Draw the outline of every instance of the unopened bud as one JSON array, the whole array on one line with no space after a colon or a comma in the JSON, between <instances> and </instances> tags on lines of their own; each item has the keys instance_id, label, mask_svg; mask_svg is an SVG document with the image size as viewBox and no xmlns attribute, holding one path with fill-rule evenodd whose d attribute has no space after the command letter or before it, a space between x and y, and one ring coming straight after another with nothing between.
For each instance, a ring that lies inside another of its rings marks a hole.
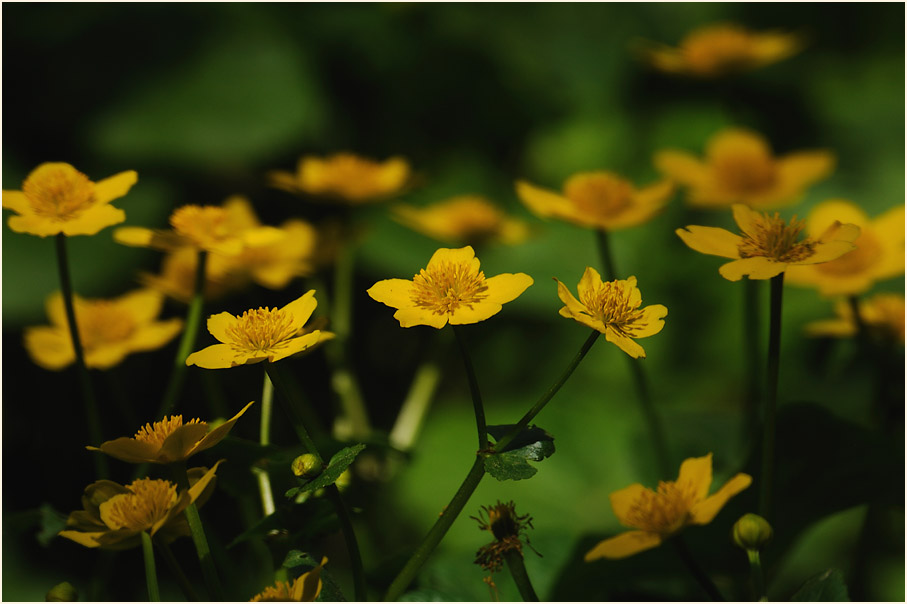
<instances>
[{"instance_id":1,"label":"unopened bud","mask_svg":"<svg viewBox=\"0 0 907 604\"><path fill-rule=\"evenodd\" d=\"M323 468L323 463L314 455L308 453L295 458L292 464L291 469L294 475L301 478L311 479L320 474Z\"/></svg>"},{"instance_id":2,"label":"unopened bud","mask_svg":"<svg viewBox=\"0 0 907 604\"><path fill-rule=\"evenodd\" d=\"M45 601L50 602L74 602L78 600L78 595L74 587L68 582L62 582L53 587L45 596Z\"/></svg>"},{"instance_id":3,"label":"unopened bud","mask_svg":"<svg viewBox=\"0 0 907 604\"><path fill-rule=\"evenodd\" d=\"M760 550L772 537L773 532L769 523L762 517L752 513L748 513L741 517L733 526L733 540L737 546L747 550Z\"/></svg>"}]
</instances>

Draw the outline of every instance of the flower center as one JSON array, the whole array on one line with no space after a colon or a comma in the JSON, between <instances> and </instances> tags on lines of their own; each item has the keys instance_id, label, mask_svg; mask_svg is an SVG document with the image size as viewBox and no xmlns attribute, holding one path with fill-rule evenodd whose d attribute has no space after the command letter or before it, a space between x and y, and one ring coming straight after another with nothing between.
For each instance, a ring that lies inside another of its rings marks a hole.
<instances>
[{"instance_id":1,"label":"flower center","mask_svg":"<svg viewBox=\"0 0 907 604\"><path fill-rule=\"evenodd\" d=\"M151 444L161 446L168 436L183 425L183 420L181 415L176 415L151 424L149 423L139 429L134 438L134 440ZM192 419L185 424L192 424L199 423L207 425L199 419Z\"/></svg>"},{"instance_id":2,"label":"flower center","mask_svg":"<svg viewBox=\"0 0 907 604\"><path fill-rule=\"evenodd\" d=\"M475 237L481 237L493 234L500 229L503 218L502 214L497 209L477 200L465 200L450 208L450 215L446 217L449 222L452 231Z\"/></svg>"},{"instance_id":3,"label":"flower center","mask_svg":"<svg viewBox=\"0 0 907 604\"><path fill-rule=\"evenodd\" d=\"M91 300L77 305L75 311L80 338L85 349L90 350L106 344L118 343L128 339L134 333L136 326L135 321L131 314L110 300Z\"/></svg>"},{"instance_id":4,"label":"flower center","mask_svg":"<svg viewBox=\"0 0 907 604\"><path fill-rule=\"evenodd\" d=\"M227 335L233 340L230 344L233 348L242 351L252 351L256 352L273 349L284 343L295 335L297 331L293 326L292 317L278 308L271 309L266 307L255 310L246 310L235 324L227 328Z\"/></svg>"},{"instance_id":5,"label":"flower center","mask_svg":"<svg viewBox=\"0 0 907 604\"><path fill-rule=\"evenodd\" d=\"M758 256L770 258L780 262L795 262L803 260L813 255L816 241L808 238L800 242L796 241L804 227L803 222L793 218L789 225L776 212L773 217L766 214L757 215L754 220L751 231L743 233L743 241L737 246L741 258L757 257Z\"/></svg>"},{"instance_id":6,"label":"flower center","mask_svg":"<svg viewBox=\"0 0 907 604\"><path fill-rule=\"evenodd\" d=\"M151 528L157 523L167 517L170 510L177 501L177 486L168 481L149 479L139 479L126 487L130 492L114 496L100 505L99 509L102 521L110 528L114 530L123 528L138 531L143 531Z\"/></svg>"},{"instance_id":7,"label":"flower center","mask_svg":"<svg viewBox=\"0 0 907 604\"><path fill-rule=\"evenodd\" d=\"M658 486L657 492L647 489L643 490L632 504L627 514L627 524L636 528L665 535L671 534L685 525L694 499L692 490L689 486L685 488L672 481L661 481Z\"/></svg>"},{"instance_id":8,"label":"flower center","mask_svg":"<svg viewBox=\"0 0 907 604\"><path fill-rule=\"evenodd\" d=\"M689 64L696 70L702 72L709 72L721 67L731 67L737 64L744 63L751 58L752 50L752 43L750 37L741 29L730 27L709 28L693 34L682 43L682 52Z\"/></svg>"},{"instance_id":9,"label":"flower center","mask_svg":"<svg viewBox=\"0 0 907 604\"><path fill-rule=\"evenodd\" d=\"M40 166L30 173L23 185L23 189L32 209L37 215L57 221L62 221L74 219L94 203L94 184L83 174L68 164L60 163L47 163Z\"/></svg>"},{"instance_id":10,"label":"flower center","mask_svg":"<svg viewBox=\"0 0 907 604\"><path fill-rule=\"evenodd\" d=\"M882 246L873 234L864 229L861 234L855 242L855 249L832 261L816 265L817 270L834 277L843 277L860 274L877 262L882 253Z\"/></svg>"},{"instance_id":11,"label":"flower center","mask_svg":"<svg viewBox=\"0 0 907 604\"><path fill-rule=\"evenodd\" d=\"M636 320L642 316L642 311L638 309L641 304L641 299L633 300L633 289L628 283L615 280L610 282L597 283L582 293L579 300L591 312L593 317L600 320L606 325L611 327L623 335L632 336L632 332L639 328Z\"/></svg>"},{"instance_id":12,"label":"flower center","mask_svg":"<svg viewBox=\"0 0 907 604\"><path fill-rule=\"evenodd\" d=\"M761 146L736 148L713 158L711 162L718 181L727 189L734 192L749 193L759 192L767 189L773 185L776 180L776 169L772 159Z\"/></svg>"},{"instance_id":13,"label":"flower center","mask_svg":"<svg viewBox=\"0 0 907 604\"><path fill-rule=\"evenodd\" d=\"M472 305L486 298L487 287L483 272L467 263L457 263L443 262L428 269L422 269L419 275L414 276L413 302L418 306L432 310L435 315L451 314L462 305L472 308Z\"/></svg>"},{"instance_id":14,"label":"flower center","mask_svg":"<svg viewBox=\"0 0 907 604\"><path fill-rule=\"evenodd\" d=\"M189 205L178 208L174 211L170 218L171 225L176 233L188 239L201 248L227 238L233 234L230 227L226 210L216 206L208 206Z\"/></svg>"},{"instance_id":15,"label":"flower center","mask_svg":"<svg viewBox=\"0 0 907 604\"><path fill-rule=\"evenodd\" d=\"M577 209L584 214L593 216L612 217L618 214L632 204L634 188L628 182L609 173L592 173L580 175L569 180L565 186L565 196L573 202Z\"/></svg>"}]
</instances>

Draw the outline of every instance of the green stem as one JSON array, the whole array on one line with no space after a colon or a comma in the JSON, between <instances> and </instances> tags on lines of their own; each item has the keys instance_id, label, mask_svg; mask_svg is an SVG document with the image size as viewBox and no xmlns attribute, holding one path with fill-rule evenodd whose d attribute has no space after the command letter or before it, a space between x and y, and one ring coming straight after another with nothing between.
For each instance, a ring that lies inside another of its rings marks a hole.
<instances>
[{"instance_id":1,"label":"green stem","mask_svg":"<svg viewBox=\"0 0 907 604\"><path fill-rule=\"evenodd\" d=\"M712 581L699 566L692 554L683 540L681 536L675 536L669 540L674 544L675 550L690 573L696 581L708 595L712 601L726 601Z\"/></svg>"},{"instance_id":2,"label":"green stem","mask_svg":"<svg viewBox=\"0 0 907 604\"><path fill-rule=\"evenodd\" d=\"M160 602L160 596L156 572L152 540L148 532L142 530L141 537L147 587L150 602Z\"/></svg>"},{"instance_id":3,"label":"green stem","mask_svg":"<svg viewBox=\"0 0 907 604\"><path fill-rule=\"evenodd\" d=\"M767 597L765 591L763 570L761 564L760 555L758 550L750 549L747 553L750 565L751 576L755 598L761 602L767 601Z\"/></svg>"},{"instance_id":4,"label":"green stem","mask_svg":"<svg viewBox=\"0 0 907 604\"><path fill-rule=\"evenodd\" d=\"M301 403L292 396L292 391L287 386L280 370L276 364L264 363L266 374L271 380L279 394L278 400L283 401L283 409L290 420L298 437L308 452L312 453L323 464L323 460L317 450L316 446L304 424L299 418L299 413L296 407L301 407Z\"/></svg>"},{"instance_id":5,"label":"green stem","mask_svg":"<svg viewBox=\"0 0 907 604\"><path fill-rule=\"evenodd\" d=\"M180 567L169 545L161 540L155 539L154 544L157 548L171 572L172 572L188 601L200 601L199 596Z\"/></svg>"},{"instance_id":6,"label":"green stem","mask_svg":"<svg viewBox=\"0 0 907 604\"><path fill-rule=\"evenodd\" d=\"M213 600L218 601L224 601L223 591L206 536L200 518L197 507L194 502L188 505L185 512L193 540L201 566L206 585ZM181 489L187 490L191 487L185 461L172 463L171 468L177 483Z\"/></svg>"},{"instance_id":7,"label":"green stem","mask_svg":"<svg viewBox=\"0 0 907 604\"><path fill-rule=\"evenodd\" d=\"M782 303L784 272L771 279L770 302L770 317L766 388L763 421L762 460L760 481L761 485L759 501L759 514L768 520L771 504L774 463L775 429L775 420L778 392L778 379L779 375Z\"/></svg>"},{"instance_id":8,"label":"green stem","mask_svg":"<svg viewBox=\"0 0 907 604\"><path fill-rule=\"evenodd\" d=\"M436 389L440 381L441 372L436 361L425 361L417 368L408 393L402 405L388 438L390 444L398 450L406 452L411 449L420 431L431 404Z\"/></svg>"},{"instance_id":9,"label":"green stem","mask_svg":"<svg viewBox=\"0 0 907 604\"><path fill-rule=\"evenodd\" d=\"M265 371L262 394L261 418L260 429L260 443L263 448L270 444L270 429L273 401L274 385ZM254 468L254 472L257 478L264 516L268 516L274 513L276 509L270 477L267 468Z\"/></svg>"},{"instance_id":10,"label":"green stem","mask_svg":"<svg viewBox=\"0 0 907 604\"><path fill-rule=\"evenodd\" d=\"M608 231L604 229L598 229L596 232L596 238L601 259L603 263L605 277L607 281L619 279L610 245L610 240Z\"/></svg>"},{"instance_id":11,"label":"green stem","mask_svg":"<svg viewBox=\"0 0 907 604\"><path fill-rule=\"evenodd\" d=\"M457 342L459 346L465 367L475 414L479 446L479 452L488 449L488 440L486 423L484 409L481 395L471 359L462 330L461 326L452 326Z\"/></svg>"},{"instance_id":12,"label":"green stem","mask_svg":"<svg viewBox=\"0 0 907 604\"><path fill-rule=\"evenodd\" d=\"M103 442L99 407L85 361L84 354L75 314L74 303L74 293L72 285L66 246L66 235L61 233L56 236L56 254L62 293L69 331L72 342L78 370L81 390L86 410L90 440L98 446ZM105 479L109 474L107 460L104 455L93 455L96 475L100 479Z\"/></svg>"},{"instance_id":13,"label":"green stem","mask_svg":"<svg viewBox=\"0 0 907 604\"><path fill-rule=\"evenodd\" d=\"M509 570L523 600L529 602L538 602L539 599L532 585L524 564L523 556L521 552L514 550L510 550L505 553L504 557Z\"/></svg>"}]
</instances>

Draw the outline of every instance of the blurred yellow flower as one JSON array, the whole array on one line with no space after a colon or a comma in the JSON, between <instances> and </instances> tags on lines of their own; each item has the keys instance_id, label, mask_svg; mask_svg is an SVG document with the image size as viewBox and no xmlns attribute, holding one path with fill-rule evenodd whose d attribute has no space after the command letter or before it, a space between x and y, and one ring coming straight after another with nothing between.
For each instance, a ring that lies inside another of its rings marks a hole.
<instances>
[{"instance_id":1,"label":"blurred yellow flower","mask_svg":"<svg viewBox=\"0 0 907 604\"><path fill-rule=\"evenodd\" d=\"M487 319L502 310L502 305L519 297L534 281L531 277L522 273L506 273L486 279L472 247L467 246L460 249L441 248L435 252L424 269L410 281L402 279L391 279L380 281L371 287L367 292L373 299L397 310L394 315L402 327L428 325L439 329L448 323L455 325L476 323Z\"/></svg>"},{"instance_id":2,"label":"blurred yellow flower","mask_svg":"<svg viewBox=\"0 0 907 604\"><path fill-rule=\"evenodd\" d=\"M874 220L870 220L862 209L854 203L844 200L830 200L817 205L806 218L806 232L814 238L836 221L855 224L861 228L860 236L855 241L856 249L832 261L816 265L789 267L786 278L792 284L816 287L822 295L827 296L862 294L870 289L875 282L903 274L905 269L905 207L901 205L886 212Z\"/></svg>"},{"instance_id":3,"label":"blurred yellow flower","mask_svg":"<svg viewBox=\"0 0 907 604\"><path fill-rule=\"evenodd\" d=\"M676 48L657 43L645 43L640 49L644 59L657 69L667 73L704 78L712 78L754 69L780 61L800 51L804 46L802 36L776 31L754 32L736 24L714 24L694 30L685 37Z\"/></svg>"},{"instance_id":4,"label":"blurred yellow flower","mask_svg":"<svg viewBox=\"0 0 907 604\"><path fill-rule=\"evenodd\" d=\"M314 602L320 593L322 588L321 572L328 561L327 557L323 557L321 563L311 570L301 575L292 581L279 581L273 586L269 586L252 598L249 602Z\"/></svg>"},{"instance_id":5,"label":"blurred yellow flower","mask_svg":"<svg viewBox=\"0 0 907 604\"><path fill-rule=\"evenodd\" d=\"M293 193L329 197L352 204L361 204L367 202L381 200L401 191L410 179L410 165L402 158L394 157L382 162L376 161L349 153L338 153L325 158L305 156L300 159L295 174L284 171L273 171L268 174L268 181L271 186Z\"/></svg>"},{"instance_id":6,"label":"blurred yellow flower","mask_svg":"<svg viewBox=\"0 0 907 604\"><path fill-rule=\"evenodd\" d=\"M710 497L708 492L712 482L712 453L703 457L686 459L682 464L676 481L660 481L656 492L637 483L612 493L610 499L614 514L623 525L635 529L603 541L585 554L585 561L589 562L603 558L612 559L624 558L657 546L688 525L704 525L710 523L730 498L747 488L752 482L752 477L739 472Z\"/></svg>"},{"instance_id":7,"label":"blurred yellow flower","mask_svg":"<svg viewBox=\"0 0 907 604\"><path fill-rule=\"evenodd\" d=\"M161 421L147 424L138 430L133 438L123 437L105 442L98 447L85 447L90 450L100 451L120 460L131 463L151 463L166 464L183 461L195 454L213 447L229 434L236 422L255 401L249 403L232 418L213 429L208 423L195 419L184 423L181 415L166 417Z\"/></svg>"},{"instance_id":8,"label":"blurred yellow flower","mask_svg":"<svg viewBox=\"0 0 907 604\"><path fill-rule=\"evenodd\" d=\"M189 247L183 247L164 255L159 275L140 271L138 278L142 285L156 290L176 300L188 304L194 295L198 256L197 250ZM208 256L205 267L204 299L208 301L216 299L242 287L246 282L241 275L233 271L233 263L231 257L213 254Z\"/></svg>"},{"instance_id":9,"label":"blurred yellow flower","mask_svg":"<svg viewBox=\"0 0 907 604\"><path fill-rule=\"evenodd\" d=\"M317 330L306 333L305 325L316 307L315 290L310 291L282 308L264 308L246 310L240 317L224 312L209 317L207 324L208 330L220 343L191 354L186 360L186 364L211 369L227 368L266 361L275 362L309 348L334 337L334 333Z\"/></svg>"},{"instance_id":10,"label":"blurred yellow flower","mask_svg":"<svg viewBox=\"0 0 907 604\"><path fill-rule=\"evenodd\" d=\"M854 242L860 234L860 228L853 224L845 224L835 221L817 238L808 238L797 241L805 223L794 218L788 225L776 212L774 216L754 211L742 204L735 204L733 208L734 218L743 235L737 235L720 228L701 226L689 226L675 230L685 244L698 252L735 259L719 268L720 274L728 280L737 281L747 274L750 279L769 279L783 272L791 265L811 265L834 260L855 249Z\"/></svg>"},{"instance_id":11,"label":"blurred yellow flower","mask_svg":"<svg viewBox=\"0 0 907 604\"><path fill-rule=\"evenodd\" d=\"M60 532L59 536L69 539L86 547L116 550L127 549L140 545L142 531L167 543L178 537L190 534L188 523L183 512L191 503L203 504L213 490L215 473L220 461L209 470L197 467L189 470L190 489L179 493L176 485L168 481L145 478L137 480L126 486L107 480L98 481L88 486L82 498L83 510L72 512L67 521L67 529Z\"/></svg>"},{"instance_id":12,"label":"blurred yellow flower","mask_svg":"<svg viewBox=\"0 0 907 604\"><path fill-rule=\"evenodd\" d=\"M870 331L874 331L896 340L903 344L905 340L905 299L903 295L882 293L859 301L859 308L860 318ZM836 319L823 320L810 323L806 326L806 333L811 336L844 337L852 337L856 335L858 330L851 305L845 300L839 300L835 306Z\"/></svg>"},{"instance_id":13,"label":"blurred yellow flower","mask_svg":"<svg viewBox=\"0 0 907 604\"><path fill-rule=\"evenodd\" d=\"M519 197L532 212L543 218L551 217L567 221L580 226L611 230L625 228L641 224L649 220L662 210L673 192L673 184L667 180L639 189L631 183L610 172L587 172L573 175L565 182L563 195L522 181L516 182L516 189Z\"/></svg>"},{"instance_id":14,"label":"blurred yellow flower","mask_svg":"<svg viewBox=\"0 0 907 604\"><path fill-rule=\"evenodd\" d=\"M86 364L88 368L107 369L121 363L130 353L153 350L162 347L179 334L183 326L183 320L176 318L156 322L163 303L163 295L150 289L139 289L113 299L84 299L74 295L74 310ZM49 370L60 370L75 362L75 357L62 294L57 292L48 297L45 306L51 325L25 328L24 340L26 350L35 363Z\"/></svg>"},{"instance_id":15,"label":"blurred yellow flower","mask_svg":"<svg viewBox=\"0 0 907 604\"><path fill-rule=\"evenodd\" d=\"M775 158L766 139L754 132L738 128L730 128L721 131L708 141L704 160L688 152L676 150L664 150L657 153L654 160L658 170L687 189L687 202L694 207L720 209L739 202L760 210L790 204L799 200L808 186L827 177L834 170L835 159L833 153L823 150L799 151Z\"/></svg>"},{"instance_id":16,"label":"blurred yellow flower","mask_svg":"<svg viewBox=\"0 0 907 604\"><path fill-rule=\"evenodd\" d=\"M489 200L479 195L465 195L451 198L423 208L400 204L392 208L392 215L395 220L416 231L443 242L460 244L469 243L479 244L489 241L496 241L507 244L516 244L525 241L529 235L529 229L525 222L508 216Z\"/></svg>"},{"instance_id":17,"label":"blurred yellow flower","mask_svg":"<svg viewBox=\"0 0 907 604\"><path fill-rule=\"evenodd\" d=\"M558 296L565 306L560 309L559 314L564 317L573 319L604 334L607 341L612 342L633 358L646 357L644 349L634 339L652 336L660 332L664 326L664 317L669 313L665 306L658 304L641 308L641 293L637 285L636 277L632 276L625 280L618 280L603 282L599 273L593 268L587 267L578 285L578 301L566 286L558 280Z\"/></svg>"},{"instance_id":18,"label":"blurred yellow flower","mask_svg":"<svg viewBox=\"0 0 907 604\"><path fill-rule=\"evenodd\" d=\"M11 230L43 237L61 233L68 236L79 235L92 235L109 226L123 222L125 218L124 211L111 205L111 201L125 195L137 181L137 172L125 171L97 182L90 181L87 176L66 163L42 163L30 173L24 182L21 191L2 190L2 207L16 212L17 216L10 216L8 223Z\"/></svg>"}]
</instances>

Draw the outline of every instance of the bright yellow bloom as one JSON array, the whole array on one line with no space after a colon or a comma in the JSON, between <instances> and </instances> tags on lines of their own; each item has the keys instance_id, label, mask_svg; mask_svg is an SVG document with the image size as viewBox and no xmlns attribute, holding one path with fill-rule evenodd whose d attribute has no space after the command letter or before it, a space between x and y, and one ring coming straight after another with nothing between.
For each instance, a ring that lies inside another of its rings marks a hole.
<instances>
[{"instance_id":1,"label":"bright yellow bloom","mask_svg":"<svg viewBox=\"0 0 907 604\"><path fill-rule=\"evenodd\" d=\"M357 204L384 199L403 190L410 178L410 166L404 159L396 157L380 162L358 156L351 153L338 153L326 158L311 156L305 156L300 159L295 174L284 171L273 171L268 174L269 185L296 194L304 194L334 198L350 204Z\"/></svg>"},{"instance_id":2,"label":"bright yellow bloom","mask_svg":"<svg viewBox=\"0 0 907 604\"><path fill-rule=\"evenodd\" d=\"M735 259L719 268L720 274L728 280L737 281L747 274L750 279L769 279L783 272L791 265L811 265L834 260L855 249L854 242L860 234L860 228L853 224L845 224L835 221L817 238L808 238L798 241L805 224L794 217L788 225L776 212L774 216L754 211L742 204L735 204L732 212L742 235L737 235L720 228L701 226L689 226L675 231L687 246L702 253Z\"/></svg>"},{"instance_id":3,"label":"bright yellow bloom","mask_svg":"<svg viewBox=\"0 0 907 604\"><path fill-rule=\"evenodd\" d=\"M305 325L316 307L315 290L310 291L282 308L262 308L246 310L240 317L224 312L208 317L207 329L220 343L191 354L186 360L186 364L211 369L227 368L266 361L275 362L312 347L321 342L333 338L334 333L318 330L306 332Z\"/></svg>"},{"instance_id":4,"label":"bright yellow bloom","mask_svg":"<svg viewBox=\"0 0 907 604\"><path fill-rule=\"evenodd\" d=\"M614 559L624 558L659 545L688 525L704 525L710 523L730 498L748 487L753 479L745 473L738 473L713 494L709 496L708 492L712 482L712 453L703 457L686 459L682 464L676 481L660 481L656 492L637 483L612 493L610 499L614 514L623 525L635 529L603 541L585 554L585 560L589 562L603 558Z\"/></svg>"},{"instance_id":5,"label":"bright yellow bloom","mask_svg":"<svg viewBox=\"0 0 907 604\"><path fill-rule=\"evenodd\" d=\"M859 304L860 320L872 331L879 332L899 341L902 345L905 340L905 296L894 294L878 294L867 299L860 300ZM850 304L844 300L839 300L835 306L835 312L839 318L817 321L806 325L806 333L811 336L852 337L857 334L858 329Z\"/></svg>"},{"instance_id":6,"label":"bright yellow bloom","mask_svg":"<svg viewBox=\"0 0 907 604\"><path fill-rule=\"evenodd\" d=\"M874 220L870 220L860 207L846 200L829 200L818 205L811 211L806 221L806 232L815 238L836 221L851 223L860 227L861 233L855 241L856 249L832 261L816 265L792 267L788 269L786 278L790 283L816 287L823 296L850 295L861 294L869 290L875 282L903 274L905 269L905 207L901 205L886 212Z\"/></svg>"},{"instance_id":7,"label":"bright yellow bloom","mask_svg":"<svg viewBox=\"0 0 907 604\"><path fill-rule=\"evenodd\" d=\"M424 208L401 204L392 208L393 216L397 221L416 231L438 240L449 243L472 243L479 244L488 241L497 241L507 244L516 244L525 241L529 235L529 229L525 222L508 216L486 198L478 195L465 195L451 198Z\"/></svg>"},{"instance_id":8,"label":"bright yellow bloom","mask_svg":"<svg viewBox=\"0 0 907 604\"><path fill-rule=\"evenodd\" d=\"M8 223L11 230L43 237L62 233L66 236L95 234L104 228L125 221L125 212L110 205L111 201L125 195L137 181L137 172L126 171L97 182L90 181L87 176L66 163L43 163L33 170L24 181L22 191L2 190L2 207L16 212L18 216L11 216Z\"/></svg>"},{"instance_id":9,"label":"bright yellow bloom","mask_svg":"<svg viewBox=\"0 0 907 604\"><path fill-rule=\"evenodd\" d=\"M688 34L676 48L656 43L648 43L641 49L644 57L652 66L661 71L673 74L705 78L712 78L754 69L780 61L800 51L803 46L803 39L797 35L775 31L763 32L753 32L735 24L716 24L697 29Z\"/></svg>"},{"instance_id":10,"label":"bright yellow bloom","mask_svg":"<svg viewBox=\"0 0 907 604\"><path fill-rule=\"evenodd\" d=\"M140 271L138 276L139 282L143 285L156 290L176 300L188 304L194 295L198 258L198 251L189 247L183 247L164 255L159 275ZM204 299L210 302L242 287L246 282L242 275L233 270L234 264L231 257L211 253L206 260L205 268Z\"/></svg>"},{"instance_id":11,"label":"bright yellow bloom","mask_svg":"<svg viewBox=\"0 0 907 604\"><path fill-rule=\"evenodd\" d=\"M740 202L756 209L764 209L793 203L799 200L808 186L827 177L833 171L835 160L833 153L823 150L799 151L775 158L766 139L746 129L730 128L718 133L708 141L704 160L688 152L676 150L659 151L654 158L657 169L679 184L687 188L687 202L694 207L721 209Z\"/></svg>"},{"instance_id":12,"label":"bright yellow bloom","mask_svg":"<svg viewBox=\"0 0 907 604\"><path fill-rule=\"evenodd\" d=\"M203 504L213 491L215 473L220 461L209 470L197 467L189 470L190 489L179 493L177 485L165 480L139 479L126 486L107 480L100 480L88 486L82 498L83 510L72 512L67 521L68 529L61 531L58 535L87 547L116 550L132 548L141 544L141 533L145 532L166 542L190 533L188 523L183 512L190 503Z\"/></svg>"},{"instance_id":13,"label":"bright yellow bloom","mask_svg":"<svg viewBox=\"0 0 907 604\"><path fill-rule=\"evenodd\" d=\"M311 570L301 575L291 582L278 581L274 586L270 586L252 598L250 602L314 602L319 595L322 588L321 572L328 561L327 557L323 557L321 563Z\"/></svg>"},{"instance_id":14,"label":"bright yellow bloom","mask_svg":"<svg viewBox=\"0 0 907 604\"><path fill-rule=\"evenodd\" d=\"M519 180L516 184L517 195L531 211L542 218L552 217L585 227L612 230L630 227L646 222L662 210L673 192L673 184L667 180L639 189L631 183L610 172L587 172L573 175L565 182L563 195Z\"/></svg>"},{"instance_id":15,"label":"bright yellow bloom","mask_svg":"<svg viewBox=\"0 0 907 604\"><path fill-rule=\"evenodd\" d=\"M486 279L472 247L468 246L460 249L441 248L435 252L424 269L410 281L402 279L391 279L380 281L371 287L367 292L373 299L397 310L394 315L402 327L428 325L439 329L448 323L455 325L476 323L487 319L499 312L503 304L512 301L522 294L534 281L531 277L522 273L506 273Z\"/></svg>"},{"instance_id":16,"label":"bright yellow bloom","mask_svg":"<svg viewBox=\"0 0 907 604\"><path fill-rule=\"evenodd\" d=\"M131 463L150 463L167 464L186 460L193 455L214 446L227 436L236 422L255 401L249 403L231 419L212 429L208 423L195 419L184 423L181 415L166 417L161 421L147 424L138 430L133 438L123 437L102 443L99 448L90 446L85 447L90 450L100 451L118 459Z\"/></svg>"},{"instance_id":17,"label":"bright yellow bloom","mask_svg":"<svg viewBox=\"0 0 907 604\"><path fill-rule=\"evenodd\" d=\"M179 334L183 326L183 320L176 318L160 321L155 321L161 310L164 296L149 289L139 289L113 299L84 299L74 295L74 311L87 368L108 369L120 363L131 353L152 350L162 347ZM60 370L75 362L75 357L62 294L58 292L48 297L45 306L51 325L26 328L24 336L25 347L33 361L46 369Z\"/></svg>"},{"instance_id":18,"label":"bright yellow bloom","mask_svg":"<svg viewBox=\"0 0 907 604\"><path fill-rule=\"evenodd\" d=\"M664 326L663 318L669 313L665 306L658 304L641 308L641 294L634 275L627 279L603 282L599 273L593 268L587 267L578 285L578 301L563 283L558 280L558 296L565 305L558 311L561 316L575 320L604 334L607 341L612 342L633 358L646 357L644 349L634 339L652 336L660 332Z\"/></svg>"}]
</instances>

